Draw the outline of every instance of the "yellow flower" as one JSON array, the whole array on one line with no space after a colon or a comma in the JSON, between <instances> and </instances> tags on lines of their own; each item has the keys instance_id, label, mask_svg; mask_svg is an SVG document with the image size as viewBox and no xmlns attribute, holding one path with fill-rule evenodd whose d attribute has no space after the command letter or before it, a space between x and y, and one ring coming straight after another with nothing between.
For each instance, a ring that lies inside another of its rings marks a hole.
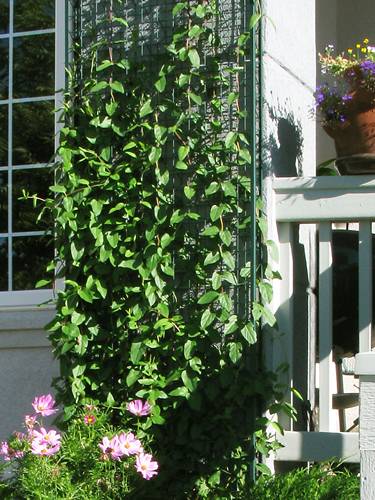
<instances>
[{"instance_id":1,"label":"yellow flower","mask_svg":"<svg viewBox=\"0 0 375 500\"><path fill-rule=\"evenodd\" d=\"M368 38L364 38L363 42L364 44L368 44L369 40Z\"/></svg>"},{"instance_id":2,"label":"yellow flower","mask_svg":"<svg viewBox=\"0 0 375 500\"><path fill-rule=\"evenodd\" d=\"M362 47L361 50L362 53L366 53L367 51L368 50L364 47Z\"/></svg>"},{"instance_id":3,"label":"yellow flower","mask_svg":"<svg viewBox=\"0 0 375 500\"><path fill-rule=\"evenodd\" d=\"M357 50L358 49L362 46L358 43L356 45Z\"/></svg>"},{"instance_id":4,"label":"yellow flower","mask_svg":"<svg viewBox=\"0 0 375 500\"><path fill-rule=\"evenodd\" d=\"M352 54L353 50L354 49L350 48L346 50L348 51L347 52L350 54Z\"/></svg>"}]
</instances>

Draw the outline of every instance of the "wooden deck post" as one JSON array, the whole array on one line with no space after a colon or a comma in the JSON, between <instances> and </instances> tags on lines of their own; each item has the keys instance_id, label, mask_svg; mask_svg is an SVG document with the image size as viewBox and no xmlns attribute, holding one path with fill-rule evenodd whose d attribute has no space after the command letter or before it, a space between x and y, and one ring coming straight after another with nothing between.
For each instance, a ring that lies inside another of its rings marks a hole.
<instances>
[{"instance_id":1,"label":"wooden deck post","mask_svg":"<svg viewBox=\"0 0 375 500\"><path fill-rule=\"evenodd\" d=\"M361 486L361 500L373 500L375 497L375 352L364 352L356 355L356 374L359 375L360 383L360 437L359 441L360 445L360 464Z\"/></svg>"}]
</instances>

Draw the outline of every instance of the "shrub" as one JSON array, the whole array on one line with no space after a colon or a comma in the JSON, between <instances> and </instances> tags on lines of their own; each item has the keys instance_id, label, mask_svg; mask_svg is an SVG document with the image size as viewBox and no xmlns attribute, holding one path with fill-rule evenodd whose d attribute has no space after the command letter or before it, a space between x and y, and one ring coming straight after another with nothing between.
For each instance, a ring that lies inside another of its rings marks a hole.
<instances>
[{"instance_id":1,"label":"shrub","mask_svg":"<svg viewBox=\"0 0 375 500\"><path fill-rule=\"evenodd\" d=\"M121 424L115 427L109 423L112 411L108 408L102 408L92 405L83 405L62 434L52 429L47 430L42 418L56 412L52 395L36 397L33 404L35 415L25 415L25 433L15 432L8 442L1 443L0 453L4 461L0 469L3 477L0 483L0 497L8 499L104 499L122 499L131 494L144 480L148 480L157 474L158 464L146 450L138 438L141 432L136 435L132 429L135 419L147 416L151 409L147 402L133 401L126 407L118 408Z\"/></svg>"},{"instance_id":2,"label":"shrub","mask_svg":"<svg viewBox=\"0 0 375 500\"><path fill-rule=\"evenodd\" d=\"M258 481L253 489L249 498L253 500L282 500L286 499L291 500L357 500L360 498L359 487L359 479L357 475L342 467L331 463L324 463L311 467L310 469L304 468L297 469L291 472L270 477L263 477Z\"/></svg>"}]
</instances>

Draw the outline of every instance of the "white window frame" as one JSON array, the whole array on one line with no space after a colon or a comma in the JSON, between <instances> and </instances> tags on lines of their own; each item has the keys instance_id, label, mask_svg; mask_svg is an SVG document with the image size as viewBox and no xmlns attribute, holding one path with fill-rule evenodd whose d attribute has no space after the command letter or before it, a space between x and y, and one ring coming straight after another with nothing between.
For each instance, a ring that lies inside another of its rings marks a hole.
<instances>
[{"instance_id":1,"label":"white window frame","mask_svg":"<svg viewBox=\"0 0 375 500\"><path fill-rule=\"evenodd\" d=\"M55 109L60 109L63 101L63 95L65 87L65 74L67 35L66 31L67 21L67 0L55 0L55 28L50 30L41 30L41 33L55 33L55 91L54 104ZM0 310L17 307L34 307L46 302L54 298L54 289L7 291L0 292ZM59 132L62 126L59 122L59 117L57 112L55 115L55 150L57 150L59 143ZM11 46L13 33L9 32L8 34L0 35L1 39L9 37L9 65L13 63L11 56ZM22 99L12 99L12 95L8 96L9 101L22 102ZM10 0L11 11L13 11L14 0ZM8 200L11 195L11 190L8 186ZM33 103L38 99L32 98ZM20 37L23 33L17 33ZM59 284L55 283L55 287Z\"/></svg>"}]
</instances>

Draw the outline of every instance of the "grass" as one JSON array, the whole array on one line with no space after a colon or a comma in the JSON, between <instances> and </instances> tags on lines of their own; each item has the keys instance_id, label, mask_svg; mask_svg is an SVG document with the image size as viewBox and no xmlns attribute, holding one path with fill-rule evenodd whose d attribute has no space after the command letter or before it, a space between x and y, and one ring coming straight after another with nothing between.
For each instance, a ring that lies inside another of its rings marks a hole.
<instances>
[{"instance_id":1,"label":"grass","mask_svg":"<svg viewBox=\"0 0 375 500\"><path fill-rule=\"evenodd\" d=\"M264 477L258 480L250 495L251 500L360 500L360 481L358 475L339 464L327 463L323 463L309 468L297 469L291 472L268 477Z\"/></svg>"}]
</instances>

